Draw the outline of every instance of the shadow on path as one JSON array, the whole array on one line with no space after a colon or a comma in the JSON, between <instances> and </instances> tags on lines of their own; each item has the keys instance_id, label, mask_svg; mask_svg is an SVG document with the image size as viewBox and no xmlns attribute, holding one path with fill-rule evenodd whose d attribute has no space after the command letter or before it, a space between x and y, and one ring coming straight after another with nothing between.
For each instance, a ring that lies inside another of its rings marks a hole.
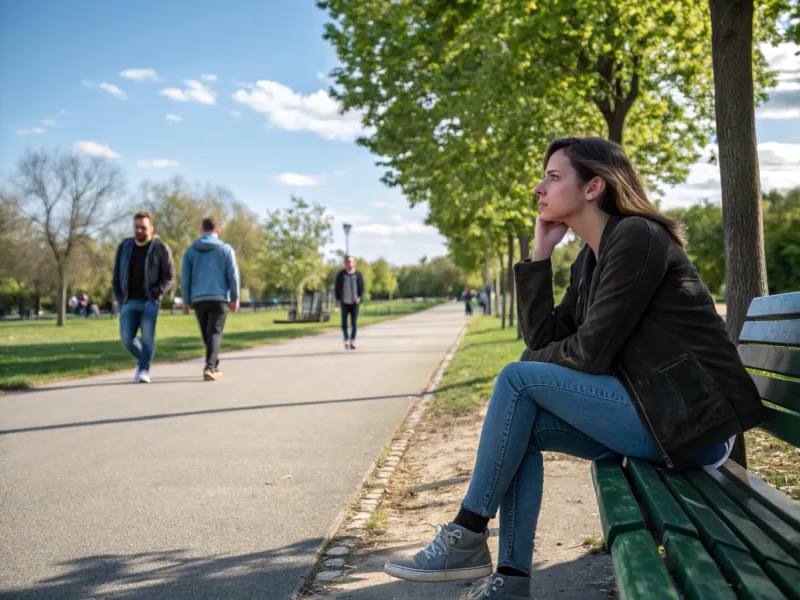
<instances>
[{"instance_id":1,"label":"shadow on path","mask_svg":"<svg viewBox=\"0 0 800 600\"><path fill-rule=\"evenodd\" d=\"M194 416L199 416L250 411L256 411L280 408L301 407L306 406L401 399L406 399L419 396L421 392L410 392L410 393L368 397L281 403L243 406L146 415L65 423L0 430L0 435L6 435L93 426L169 419ZM491 378L483 377L440 388L439 392L447 389L458 388L485 382Z\"/></svg>"},{"instance_id":2,"label":"shadow on path","mask_svg":"<svg viewBox=\"0 0 800 600\"><path fill-rule=\"evenodd\" d=\"M108 600L186 600L209 599L244 600L286 600L308 567L308 561L321 542L321 538L315 538L267 551L238 555L199 557L186 550L174 550L123 555L98 555L76 558L56 566L68 569L63 575L41 580L26 588L0 592L0 600Z\"/></svg>"}]
</instances>

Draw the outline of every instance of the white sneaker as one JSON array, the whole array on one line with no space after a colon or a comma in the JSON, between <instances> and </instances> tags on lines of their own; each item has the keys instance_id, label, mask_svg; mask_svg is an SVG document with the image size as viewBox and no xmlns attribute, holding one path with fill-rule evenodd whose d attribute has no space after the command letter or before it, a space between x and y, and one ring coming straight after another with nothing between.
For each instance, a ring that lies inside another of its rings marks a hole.
<instances>
[{"instance_id":1,"label":"white sneaker","mask_svg":"<svg viewBox=\"0 0 800 600\"><path fill-rule=\"evenodd\" d=\"M133 380L134 383L138 383L141 372L141 370L137 367Z\"/></svg>"},{"instance_id":2,"label":"white sneaker","mask_svg":"<svg viewBox=\"0 0 800 600\"><path fill-rule=\"evenodd\" d=\"M137 381L140 383L147 383L149 384L151 382L148 370L141 370L138 375Z\"/></svg>"}]
</instances>

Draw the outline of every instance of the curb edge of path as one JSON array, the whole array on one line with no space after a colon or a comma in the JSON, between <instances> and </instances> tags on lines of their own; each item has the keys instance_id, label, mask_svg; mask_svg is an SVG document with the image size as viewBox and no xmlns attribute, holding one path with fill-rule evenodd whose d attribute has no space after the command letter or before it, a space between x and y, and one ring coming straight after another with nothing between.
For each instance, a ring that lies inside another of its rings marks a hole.
<instances>
[{"instance_id":1,"label":"curb edge of path","mask_svg":"<svg viewBox=\"0 0 800 600\"><path fill-rule=\"evenodd\" d=\"M345 572L340 567L335 570L321 570L322 560L341 556L346 557L349 553L349 546L358 542L363 532L363 528L368 518L355 518L367 513L360 513L351 518L348 529L344 530L351 544L334 548L329 548L334 540L343 536L338 535L352 512L350 505L353 499L359 498L368 486L369 482L374 479L378 486L372 489L374 494L385 495L391 475L381 475L375 473L378 466L377 456L367 469L362 479L356 487L357 492L342 508L314 553L314 559L289 596L289 600L303 600L302 593L321 583L334 581ZM408 442L416 425L424 414L428 403L432 400L446 369L459 347L465 335L469 321L467 321L457 335L455 340L442 359L430 380L421 393L410 406L406 415L388 439L392 441L390 458L396 458L395 466L407 450ZM378 498L370 512L381 502ZM385 469L394 471L395 465Z\"/></svg>"}]
</instances>

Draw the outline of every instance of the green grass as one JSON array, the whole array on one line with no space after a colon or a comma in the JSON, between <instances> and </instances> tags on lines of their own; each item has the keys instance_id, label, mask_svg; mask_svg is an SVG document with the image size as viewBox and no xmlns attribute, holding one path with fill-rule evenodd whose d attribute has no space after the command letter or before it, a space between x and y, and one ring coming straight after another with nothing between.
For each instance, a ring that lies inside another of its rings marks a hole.
<instances>
[{"instance_id":1,"label":"green grass","mask_svg":"<svg viewBox=\"0 0 800 600\"><path fill-rule=\"evenodd\" d=\"M587 550L589 554L598 554L602 553L606 551L605 541L601 538L591 536L585 538L582 544Z\"/></svg>"},{"instance_id":2,"label":"green grass","mask_svg":"<svg viewBox=\"0 0 800 600\"><path fill-rule=\"evenodd\" d=\"M60 379L88 377L116 370L134 368L133 359L122 346L119 339L119 321L105 317L97 319L70 319L63 328L57 328L52 320L18 322L14 321L0 322L0 390L26 389L44 383ZM285 318L285 313L277 311L262 311L257 313L246 312L229 314L222 341L222 351L236 350L334 330L339 327L338 313L333 314L330 323L277 325L272 322L277 318ZM194 315L162 313L159 317L157 328L155 362L163 362L203 357L204 349ZM373 308L367 305L359 321L362 326L409 314L431 307L434 303L398 303L393 303L390 314L384 304L377 309L384 314L373 314Z\"/></svg>"},{"instance_id":3,"label":"green grass","mask_svg":"<svg viewBox=\"0 0 800 600\"><path fill-rule=\"evenodd\" d=\"M376 507L371 514L370 518L367 521L364 526L367 531L374 535L379 535L385 533L388 523L389 513L382 507Z\"/></svg>"},{"instance_id":4,"label":"green grass","mask_svg":"<svg viewBox=\"0 0 800 600\"><path fill-rule=\"evenodd\" d=\"M516 340L516 328L500 329L500 320L492 316L476 316L471 320L467 333L455 355L446 370L433 404L434 410L453 416L470 414L480 408L489 398L495 378L501 369L507 364L518 360L524 348L524 342Z\"/></svg>"}]
</instances>

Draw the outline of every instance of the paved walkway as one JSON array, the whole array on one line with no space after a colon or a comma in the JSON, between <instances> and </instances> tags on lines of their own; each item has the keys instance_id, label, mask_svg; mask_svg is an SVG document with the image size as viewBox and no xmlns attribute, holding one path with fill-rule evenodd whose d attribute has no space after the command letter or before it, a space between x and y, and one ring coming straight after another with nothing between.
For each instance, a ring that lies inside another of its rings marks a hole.
<instances>
[{"instance_id":1,"label":"paved walkway","mask_svg":"<svg viewBox=\"0 0 800 600\"><path fill-rule=\"evenodd\" d=\"M460 303L361 329L357 352L342 351L339 335L330 334L237 352L223 357L224 380L202 383L200 360L155 367L151 386L129 384L126 372L0 398L0 599L90 599L287 599L309 564L314 550L430 376L465 322Z\"/></svg>"}]
</instances>

